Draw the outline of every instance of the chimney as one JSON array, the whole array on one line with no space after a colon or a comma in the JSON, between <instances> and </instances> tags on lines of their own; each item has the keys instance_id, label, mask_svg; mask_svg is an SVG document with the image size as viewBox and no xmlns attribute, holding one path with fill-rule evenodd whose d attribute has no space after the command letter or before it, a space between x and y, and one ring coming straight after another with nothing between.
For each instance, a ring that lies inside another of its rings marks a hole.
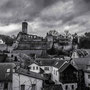
<instances>
[{"instance_id":1,"label":"chimney","mask_svg":"<svg viewBox=\"0 0 90 90\"><path fill-rule=\"evenodd\" d=\"M23 23L22 21L22 33L28 34L27 33L28 24L26 20L25 19Z\"/></svg>"}]
</instances>

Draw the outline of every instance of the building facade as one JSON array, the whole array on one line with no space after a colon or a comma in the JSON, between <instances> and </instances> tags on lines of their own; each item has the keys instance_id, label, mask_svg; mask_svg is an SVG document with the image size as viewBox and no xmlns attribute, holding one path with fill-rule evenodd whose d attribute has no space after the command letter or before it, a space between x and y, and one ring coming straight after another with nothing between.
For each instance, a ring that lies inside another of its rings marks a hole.
<instances>
[{"instance_id":1,"label":"building facade","mask_svg":"<svg viewBox=\"0 0 90 90\"><path fill-rule=\"evenodd\" d=\"M28 70L20 68L21 67L18 68L15 64L11 63L0 63L0 77L1 75L0 80L0 90L42 90L43 88L43 82L44 78L39 74L34 72L32 72Z\"/></svg>"}]
</instances>

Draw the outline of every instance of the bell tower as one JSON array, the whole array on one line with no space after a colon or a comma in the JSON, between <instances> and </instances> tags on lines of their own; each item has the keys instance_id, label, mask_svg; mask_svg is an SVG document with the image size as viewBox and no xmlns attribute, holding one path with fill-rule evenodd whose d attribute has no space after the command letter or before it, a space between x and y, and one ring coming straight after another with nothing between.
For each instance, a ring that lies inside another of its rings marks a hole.
<instances>
[{"instance_id":1,"label":"bell tower","mask_svg":"<svg viewBox=\"0 0 90 90\"><path fill-rule=\"evenodd\" d=\"M28 34L27 33L28 24L26 20L25 19L22 23L22 33Z\"/></svg>"}]
</instances>

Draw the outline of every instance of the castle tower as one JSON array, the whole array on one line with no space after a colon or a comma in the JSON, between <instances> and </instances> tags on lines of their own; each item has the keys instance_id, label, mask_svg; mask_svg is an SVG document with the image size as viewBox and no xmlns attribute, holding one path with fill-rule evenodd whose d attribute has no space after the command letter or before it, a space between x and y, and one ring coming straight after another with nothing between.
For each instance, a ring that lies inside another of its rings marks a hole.
<instances>
[{"instance_id":1,"label":"castle tower","mask_svg":"<svg viewBox=\"0 0 90 90\"><path fill-rule=\"evenodd\" d=\"M23 23L22 21L22 33L23 33L27 34L28 22L27 24L26 19Z\"/></svg>"}]
</instances>

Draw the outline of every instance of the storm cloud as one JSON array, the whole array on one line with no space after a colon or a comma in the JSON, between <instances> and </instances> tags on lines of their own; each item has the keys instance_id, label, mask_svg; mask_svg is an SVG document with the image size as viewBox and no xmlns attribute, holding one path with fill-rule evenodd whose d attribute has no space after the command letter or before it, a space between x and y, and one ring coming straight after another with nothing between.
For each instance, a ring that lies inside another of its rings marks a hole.
<instances>
[{"instance_id":1,"label":"storm cloud","mask_svg":"<svg viewBox=\"0 0 90 90\"><path fill-rule=\"evenodd\" d=\"M28 21L29 25L28 32L31 33L36 34L43 35L50 30L52 30L54 29L61 33L61 32L65 30L65 27L69 26L69 31L72 33L76 32L80 34L81 33L85 33L83 32L89 31L90 27L90 22L89 18L90 14L90 0L0 0L0 31L1 33L10 34L8 35L18 33L20 30L21 32L21 22L26 19Z\"/></svg>"}]
</instances>

